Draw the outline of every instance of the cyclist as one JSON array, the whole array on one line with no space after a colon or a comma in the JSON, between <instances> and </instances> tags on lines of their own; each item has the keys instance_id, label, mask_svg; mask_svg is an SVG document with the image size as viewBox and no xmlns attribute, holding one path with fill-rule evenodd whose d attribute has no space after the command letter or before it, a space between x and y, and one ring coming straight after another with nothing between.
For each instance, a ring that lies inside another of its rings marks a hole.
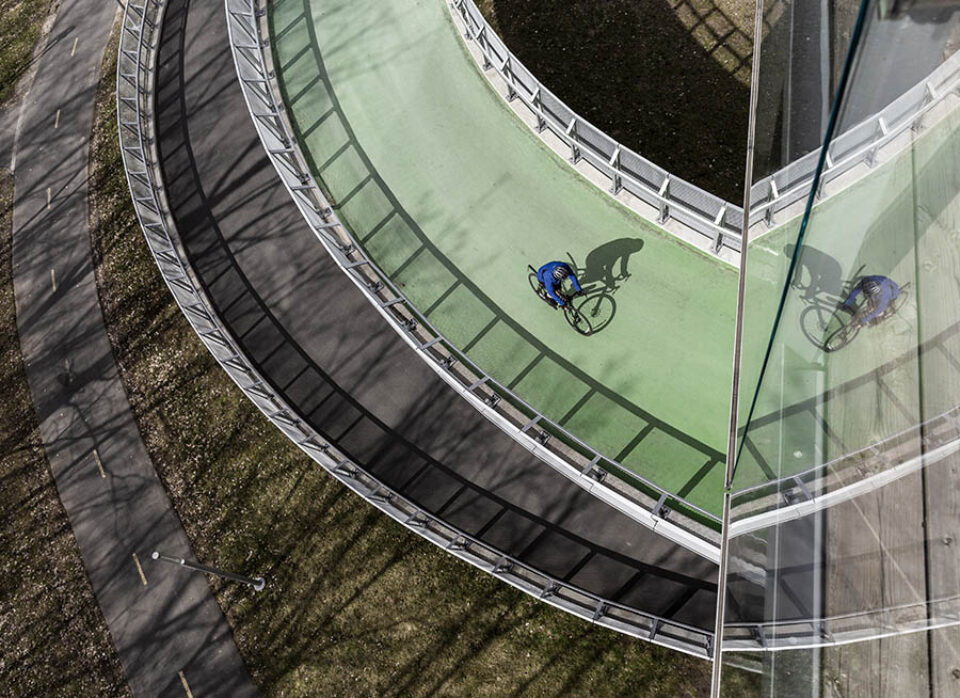
<instances>
[{"instance_id":1,"label":"cyclist","mask_svg":"<svg viewBox=\"0 0 960 698\"><path fill-rule=\"evenodd\" d=\"M858 295L862 292L866 299L867 308L870 312L858 320L861 326L866 325L880 317L885 313L890 305L900 295L900 287L893 281L885 276L874 275L864 277L855 285L848 297L842 305L843 309L852 314L857 312L855 301Z\"/></svg>"},{"instance_id":2,"label":"cyclist","mask_svg":"<svg viewBox=\"0 0 960 698\"><path fill-rule=\"evenodd\" d=\"M553 261L545 264L538 269L537 278L544 287L549 297L554 303L555 308L565 307L566 302L559 291L562 290L562 284L565 279L569 279L576 293L581 293L582 289L576 276L570 265L560 261Z\"/></svg>"}]
</instances>

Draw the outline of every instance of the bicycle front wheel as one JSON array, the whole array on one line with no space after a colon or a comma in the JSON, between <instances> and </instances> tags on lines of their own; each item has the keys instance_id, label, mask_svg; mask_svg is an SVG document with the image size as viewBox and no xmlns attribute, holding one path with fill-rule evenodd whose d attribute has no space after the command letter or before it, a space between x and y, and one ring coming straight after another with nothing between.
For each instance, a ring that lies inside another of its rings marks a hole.
<instances>
[{"instance_id":1,"label":"bicycle front wheel","mask_svg":"<svg viewBox=\"0 0 960 698\"><path fill-rule=\"evenodd\" d=\"M823 350L828 353L841 349L846 346L853 340L860 330L860 324L851 319L840 327L828 334L824 342Z\"/></svg>"},{"instance_id":2,"label":"bicycle front wheel","mask_svg":"<svg viewBox=\"0 0 960 698\"><path fill-rule=\"evenodd\" d=\"M593 330L585 316L580 311L573 307L572 303L568 301L564 308L564 314L566 319L570 326L580 334L586 336L592 334Z\"/></svg>"}]
</instances>

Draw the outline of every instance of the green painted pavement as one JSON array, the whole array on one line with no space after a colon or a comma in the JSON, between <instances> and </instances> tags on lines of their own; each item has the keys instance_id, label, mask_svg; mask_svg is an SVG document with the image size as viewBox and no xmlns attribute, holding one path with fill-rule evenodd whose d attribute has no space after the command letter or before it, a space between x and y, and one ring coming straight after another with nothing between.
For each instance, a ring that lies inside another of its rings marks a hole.
<instances>
[{"instance_id":1,"label":"green painted pavement","mask_svg":"<svg viewBox=\"0 0 960 698\"><path fill-rule=\"evenodd\" d=\"M597 449L706 509L719 511L719 487L730 381L736 270L683 243L632 213L586 181L538 140L491 89L463 45L441 0L280 0L271 4L274 48L287 104L315 173L366 250L438 328L490 374ZM560 314L536 299L527 282L527 265L572 257L597 287L602 269L626 250L630 275L604 304L602 315L616 311L604 330L587 339L574 333Z\"/></svg>"},{"instance_id":2,"label":"green painted pavement","mask_svg":"<svg viewBox=\"0 0 960 698\"><path fill-rule=\"evenodd\" d=\"M270 4L273 47L287 107L312 168L344 220L369 253L430 321L490 374L601 452L705 509L719 513L729 394L736 270L687 245L626 209L581 177L551 151L506 107L477 69L440 0L278 0ZM767 463L745 457L738 486L810 467L814 443L823 445L822 421L836 419L842 433L826 452L875 437L903 422L886 414L871 426L849 418L878 402L878 388L852 387L828 409L779 411L856 377L867 376L914 345L900 323L869 330L874 340L825 358L801 330L800 319L808 304L793 293L787 307L776 360L761 396L750 438ZM862 212L906 206L914 161L909 153L818 208L811 229L835 230L824 250L845 280L866 262L868 273L887 273L903 282L911 278L901 226L893 214L866 215ZM616 282L611 323L591 338L577 336L561 317L532 296L525 266L570 256L599 287L604 269L625 252L631 277ZM796 236L795 220L752 243L745 344L745 386L754 386L786 268L784 246ZM865 225L870 225L871 245L861 246ZM946 146L926 136L934 154Z\"/></svg>"}]
</instances>

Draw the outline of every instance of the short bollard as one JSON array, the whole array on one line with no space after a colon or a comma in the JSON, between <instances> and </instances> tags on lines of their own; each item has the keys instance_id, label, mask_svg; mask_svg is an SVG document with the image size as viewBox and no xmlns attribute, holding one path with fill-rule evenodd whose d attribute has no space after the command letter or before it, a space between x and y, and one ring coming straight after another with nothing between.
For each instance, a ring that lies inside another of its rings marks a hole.
<instances>
[{"instance_id":1,"label":"short bollard","mask_svg":"<svg viewBox=\"0 0 960 698\"><path fill-rule=\"evenodd\" d=\"M154 550L151 556L153 560L159 560L191 569L215 575L251 586L257 592L262 591L265 587L266 582L263 577L252 578L228 572L211 567L195 563L188 562L182 558L178 558L162 554Z\"/></svg>"}]
</instances>

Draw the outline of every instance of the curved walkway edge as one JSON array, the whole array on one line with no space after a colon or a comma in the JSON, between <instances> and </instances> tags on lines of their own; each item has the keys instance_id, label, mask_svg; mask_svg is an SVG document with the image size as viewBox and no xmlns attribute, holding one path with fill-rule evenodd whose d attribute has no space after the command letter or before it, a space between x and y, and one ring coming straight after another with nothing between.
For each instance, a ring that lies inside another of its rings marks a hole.
<instances>
[{"instance_id":1,"label":"curved walkway edge","mask_svg":"<svg viewBox=\"0 0 960 698\"><path fill-rule=\"evenodd\" d=\"M125 161L136 204L153 256L180 308L212 355L266 417L322 468L396 521L457 557L550 604L598 624L702 657L710 656L716 566L643 528L562 478L479 418L412 356L320 248L279 185L250 124L231 59L222 53L228 37L224 5L171 0L163 18L154 100L122 96L121 121L141 120L149 135L155 119L156 146ZM337 300L319 313L310 310L318 297ZM124 146L125 158L138 149L134 142Z\"/></svg>"},{"instance_id":2,"label":"curved walkway edge","mask_svg":"<svg viewBox=\"0 0 960 698\"><path fill-rule=\"evenodd\" d=\"M149 559L155 548L190 559L190 544L141 440L113 358L99 306L87 218L87 159L100 61L117 8L114 3L91 0L65 0L54 26L66 39L42 58L33 87L22 107L24 128L18 144L14 214L14 281L18 326L27 376L51 470L128 681L136 696L182 695L187 685L198 695L252 696L257 694L205 578Z\"/></svg>"},{"instance_id":3,"label":"curved walkway edge","mask_svg":"<svg viewBox=\"0 0 960 698\"><path fill-rule=\"evenodd\" d=\"M719 557L718 517L661 488L655 482L635 474L619 475L627 470L546 417L498 381L485 373L413 307L391 279L362 250L362 246L338 217L316 181L291 130L267 46L252 0L226 0L234 61L253 124L285 188L317 238L333 260L384 319L429 368L485 418L556 471L608 505L665 538L718 565Z\"/></svg>"}]
</instances>

